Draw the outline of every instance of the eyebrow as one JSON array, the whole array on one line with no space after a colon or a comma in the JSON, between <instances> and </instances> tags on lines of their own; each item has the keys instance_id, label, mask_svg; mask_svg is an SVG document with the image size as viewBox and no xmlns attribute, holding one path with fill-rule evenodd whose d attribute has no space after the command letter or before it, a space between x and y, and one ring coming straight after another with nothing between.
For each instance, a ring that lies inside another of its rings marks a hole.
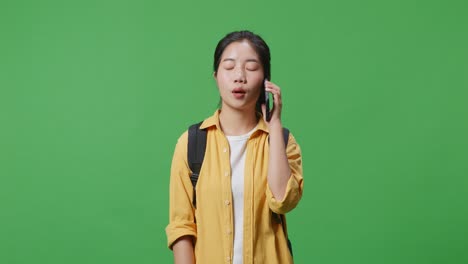
<instances>
[{"instance_id":1,"label":"eyebrow","mask_svg":"<svg viewBox=\"0 0 468 264\"><path fill-rule=\"evenodd\" d=\"M256 59L247 59L246 62L255 62L259 63L260 62ZM232 58L227 58L223 59L223 63L225 61L236 61Z\"/></svg>"}]
</instances>

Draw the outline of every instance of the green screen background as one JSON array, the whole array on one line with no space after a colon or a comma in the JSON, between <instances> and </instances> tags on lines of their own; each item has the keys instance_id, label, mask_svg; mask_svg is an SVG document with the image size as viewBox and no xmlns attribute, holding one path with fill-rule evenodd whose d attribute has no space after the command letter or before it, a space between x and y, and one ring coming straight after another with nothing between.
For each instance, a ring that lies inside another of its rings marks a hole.
<instances>
[{"instance_id":1,"label":"green screen background","mask_svg":"<svg viewBox=\"0 0 468 264\"><path fill-rule=\"evenodd\" d=\"M172 263L172 253L167 249L164 229L168 221L168 191L170 162L177 138L190 125L215 112L219 97L212 75L212 55L218 40L232 30L249 29L263 36L272 49L272 80L283 88L283 122L295 135L303 151L305 187L303 199L297 208L288 215L290 235L293 243L296 263L468 263L468 21L466 1L336 1L88 1L0 1L0 264L39 263Z\"/></svg>"}]
</instances>

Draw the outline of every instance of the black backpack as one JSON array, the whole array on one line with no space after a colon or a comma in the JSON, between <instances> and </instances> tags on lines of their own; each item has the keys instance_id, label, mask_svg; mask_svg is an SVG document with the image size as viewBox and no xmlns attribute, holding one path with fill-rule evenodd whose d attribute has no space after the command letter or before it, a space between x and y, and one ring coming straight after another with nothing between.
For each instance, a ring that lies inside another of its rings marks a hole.
<instances>
[{"instance_id":1,"label":"black backpack","mask_svg":"<svg viewBox=\"0 0 468 264\"><path fill-rule=\"evenodd\" d=\"M190 176L193 188L193 198L192 203L195 209L196 207L196 186L199 176L200 171L204 158L206 147L207 132L206 129L199 129L202 122L195 124L191 125L188 130L188 148L187 153L188 163L192 173ZM272 218L278 223L282 224L286 235L289 250L292 257L292 246L287 234L286 224L285 220L285 216L272 212ZM289 131L287 128L283 128L283 138L286 146L287 146L289 135Z\"/></svg>"}]
</instances>

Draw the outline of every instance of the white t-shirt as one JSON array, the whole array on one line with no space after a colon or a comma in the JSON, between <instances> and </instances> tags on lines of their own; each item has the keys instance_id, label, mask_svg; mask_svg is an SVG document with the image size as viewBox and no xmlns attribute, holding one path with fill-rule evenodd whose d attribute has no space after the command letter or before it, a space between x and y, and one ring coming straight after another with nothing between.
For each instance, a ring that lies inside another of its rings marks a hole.
<instances>
[{"instance_id":1,"label":"white t-shirt","mask_svg":"<svg viewBox=\"0 0 468 264\"><path fill-rule=\"evenodd\" d=\"M244 178L245 162L246 144L250 136L255 130L255 128L246 134L238 136L226 136L228 140L230 147L231 179L231 184L233 199L234 229L234 239L233 260L233 264L243 264L243 219L244 197Z\"/></svg>"}]
</instances>

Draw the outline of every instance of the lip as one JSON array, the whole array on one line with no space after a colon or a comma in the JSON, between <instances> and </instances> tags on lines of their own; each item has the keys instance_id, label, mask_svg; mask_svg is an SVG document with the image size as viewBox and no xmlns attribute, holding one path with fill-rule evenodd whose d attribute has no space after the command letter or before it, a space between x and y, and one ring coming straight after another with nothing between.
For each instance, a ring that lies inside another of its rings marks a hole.
<instances>
[{"instance_id":1,"label":"lip","mask_svg":"<svg viewBox=\"0 0 468 264\"><path fill-rule=\"evenodd\" d=\"M232 90L232 93L237 93L235 94L240 93L245 94L246 92L243 88L239 87L235 88Z\"/></svg>"},{"instance_id":2,"label":"lip","mask_svg":"<svg viewBox=\"0 0 468 264\"><path fill-rule=\"evenodd\" d=\"M236 87L238 88L234 88L232 91L233 96L237 99L243 99L246 93L246 90L242 89L244 88Z\"/></svg>"}]
</instances>

